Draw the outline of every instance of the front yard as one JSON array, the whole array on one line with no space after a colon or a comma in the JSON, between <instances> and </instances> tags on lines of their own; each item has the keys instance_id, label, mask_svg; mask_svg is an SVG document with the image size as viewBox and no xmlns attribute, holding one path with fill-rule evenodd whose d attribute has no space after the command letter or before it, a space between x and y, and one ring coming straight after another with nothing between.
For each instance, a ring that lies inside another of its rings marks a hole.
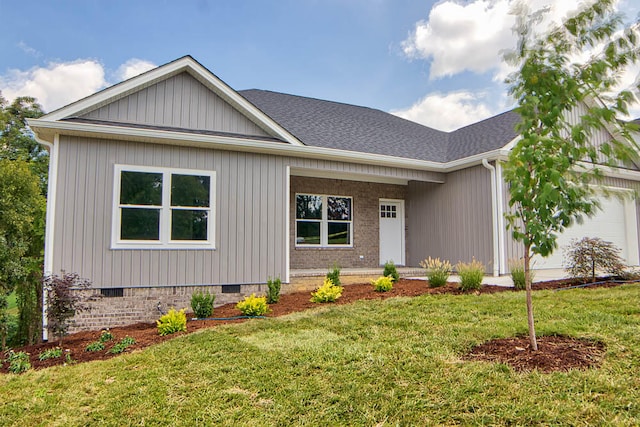
<instances>
[{"instance_id":1,"label":"front yard","mask_svg":"<svg viewBox=\"0 0 640 427\"><path fill-rule=\"evenodd\" d=\"M494 339L527 333L523 292L509 292L475 295L429 295L357 302L345 305L323 305L314 309L275 318L256 320L192 333L146 349L108 360L0 376L0 424L5 425L84 425L94 423L140 425L433 425L441 424L546 425L639 425L640 419L640 283L611 288L562 291L542 291L534 293L538 334L585 338L603 343L605 352L599 368L545 374L539 371L519 372L504 364L465 360L465 356L473 346Z\"/></svg>"}]
</instances>

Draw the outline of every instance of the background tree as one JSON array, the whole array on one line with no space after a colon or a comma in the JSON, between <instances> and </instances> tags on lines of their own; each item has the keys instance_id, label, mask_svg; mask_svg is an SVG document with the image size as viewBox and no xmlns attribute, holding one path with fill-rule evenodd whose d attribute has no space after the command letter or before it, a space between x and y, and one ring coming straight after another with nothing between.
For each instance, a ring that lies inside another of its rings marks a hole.
<instances>
[{"instance_id":1,"label":"background tree","mask_svg":"<svg viewBox=\"0 0 640 427\"><path fill-rule=\"evenodd\" d=\"M531 14L523 2L516 7L517 22L514 28L519 37L518 48L504 57L519 69L507 79L511 94L517 101L521 121L516 128L521 137L512 150L506 163L504 176L509 185L511 211L506 216L514 238L523 243L529 335L532 349L538 350L534 324L530 268L532 255L548 256L557 246L557 235L585 215L592 216L599 207L589 184L602 178L602 166L618 166L637 157L637 147L630 133L632 125L618 120L618 114L628 114L628 105L636 100L630 90L615 92L621 72L630 64L637 62L640 55L637 42L638 23L625 26L621 16L614 12L614 0L597 0L560 25L543 33L536 33L535 28L544 19L544 11ZM597 145L593 137L595 132L614 129L611 141ZM584 61L576 60L590 50L592 55Z\"/></svg>"},{"instance_id":2,"label":"background tree","mask_svg":"<svg viewBox=\"0 0 640 427\"><path fill-rule=\"evenodd\" d=\"M26 118L36 118L43 115L42 109L32 97L19 97L9 104L0 94L0 287L2 295L15 290L19 313L17 334L13 344L32 343L40 338L42 288L41 277L43 258L48 161L49 157L47 151L36 142L26 124Z\"/></svg>"}]
</instances>

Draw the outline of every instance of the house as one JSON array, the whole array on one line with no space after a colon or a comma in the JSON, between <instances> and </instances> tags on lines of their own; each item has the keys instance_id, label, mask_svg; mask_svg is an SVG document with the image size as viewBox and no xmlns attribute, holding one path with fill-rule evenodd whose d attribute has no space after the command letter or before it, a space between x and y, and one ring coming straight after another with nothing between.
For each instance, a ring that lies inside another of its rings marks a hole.
<instances>
[{"instance_id":1,"label":"house","mask_svg":"<svg viewBox=\"0 0 640 427\"><path fill-rule=\"evenodd\" d=\"M260 90L235 91L190 56L186 56L28 122L39 142L49 147L51 155L45 255L45 272L74 272L87 279L105 296L93 312L81 315L81 328L96 328L158 318L158 305L187 307L192 293L204 286L214 289L220 303L263 288L268 277L278 277L288 283L292 269L325 268L335 263L343 267L376 267L391 259L398 265L415 266L429 255L455 261L477 259L485 263L488 274L507 274L507 260L519 256L520 246L513 242L502 218L509 199L501 168L515 139L516 112L507 112L452 132L441 132L375 109ZM616 242L629 264L638 264L638 201L603 198L603 212L562 237L561 244L574 235L595 235ZM619 191L640 190L640 171L635 168L610 170L603 184ZM537 265L548 268L560 267L561 258L557 256ZM610 136L604 131L595 136L605 141Z\"/></svg>"}]
</instances>

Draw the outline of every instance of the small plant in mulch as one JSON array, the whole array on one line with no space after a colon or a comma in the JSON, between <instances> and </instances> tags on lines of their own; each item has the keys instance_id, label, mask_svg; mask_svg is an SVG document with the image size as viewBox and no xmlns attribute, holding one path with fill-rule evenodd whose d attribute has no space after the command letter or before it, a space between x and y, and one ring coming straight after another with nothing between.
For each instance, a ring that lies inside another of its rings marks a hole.
<instances>
[{"instance_id":1,"label":"small plant in mulch","mask_svg":"<svg viewBox=\"0 0 640 427\"><path fill-rule=\"evenodd\" d=\"M382 276L377 279L370 281L376 292L385 292L390 291L393 287L394 280L392 276Z\"/></svg>"},{"instance_id":2,"label":"small plant in mulch","mask_svg":"<svg viewBox=\"0 0 640 427\"><path fill-rule=\"evenodd\" d=\"M585 281L588 279L592 282L596 282L597 272L600 271L615 276L619 276L623 275L626 267L620 255L622 250L616 246L611 242L605 241L600 238L594 238L586 237L580 240L573 240L565 255L566 257L565 268L567 272L571 277L581 279Z\"/></svg>"},{"instance_id":3,"label":"small plant in mulch","mask_svg":"<svg viewBox=\"0 0 640 427\"><path fill-rule=\"evenodd\" d=\"M90 309L88 302L97 298L97 295L86 296L86 292L91 286L91 282L85 279L80 278L78 274L62 272L62 275L48 275L43 278L43 288L46 294L47 300L46 314L49 328L53 335L59 338L59 346L62 346L63 337L67 335L70 327L74 322L73 319L76 314Z\"/></svg>"},{"instance_id":4,"label":"small plant in mulch","mask_svg":"<svg viewBox=\"0 0 640 427\"><path fill-rule=\"evenodd\" d=\"M464 291L476 290L480 289L484 275L485 268L483 263L473 258L472 262L468 263L459 262L456 266L456 269L460 278L460 288Z\"/></svg>"},{"instance_id":5,"label":"small plant in mulch","mask_svg":"<svg viewBox=\"0 0 640 427\"><path fill-rule=\"evenodd\" d=\"M339 286L341 285L340 274L341 270L337 263L334 263L333 267L328 271L326 275L326 279L329 279L335 286Z\"/></svg>"},{"instance_id":6,"label":"small plant in mulch","mask_svg":"<svg viewBox=\"0 0 640 427\"><path fill-rule=\"evenodd\" d=\"M109 353L114 354L119 354L125 351L127 348L136 343L135 339L132 338L128 336L126 336L119 342L114 345L109 351Z\"/></svg>"},{"instance_id":7,"label":"small plant in mulch","mask_svg":"<svg viewBox=\"0 0 640 427\"><path fill-rule=\"evenodd\" d=\"M317 289L316 291L311 293L312 297L310 301L315 303L319 303L334 302L341 297L344 288L335 284L330 278L326 278L322 286Z\"/></svg>"},{"instance_id":8,"label":"small plant in mulch","mask_svg":"<svg viewBox=\"0 0 640 427\"><path fill-rule=\"evenodd\" d=\"M281 280L278 276L274 279L269 277L267 284L267 288L268 288L266 296L268 304L274 304L278 302L280 298L281 284Z\"/></svg>"},{"instance_id":9,"label":"small plant in mulch","mask_svg":"<svg viewBox=\"0 0 640 427\"><path fill-rule=\"evenodd\" d=\"M209 317L212 315L214 308L215 295L209 293L209 291L204 292L201 290L192 294L191 303L191 307L194 314L196 318L200 319L204 319Z\"/></svg>"},{"instance_id":10,"label":"small plant in mulch","mask_svg":"<svg viewBox=\"0 0 640 427\"><path fill-rule=\"evenodd\" d=\"M387 261L384 265L383 273L382 276L387 277L391 277L393 282L396 283L399 279L399 274L395 265L393 261Z\"/></svg>"},{"instance_id":11,"label":"small plant in mulch","mask_svg":"<svg viewBox=\"0 0 640 427\"><path fill-rule=\"evenodd\" d=\"M6 357L5 361L9 364L8 368L9 372L16 374L20 374L25 372L31 369L31 365L30 361L29 354L22 351L16 352L10 350L6 352Z\"/></svg>"},{"instance_id":12,"label":"small plant in mulch","mask_svg":"<svg viewBox=\"0 0 640 427\"><path fill-rule=\"evenodd\" d=\"M56 347L54 348L46 349L39 353L38 358L41 361L47 360L49 359L58 358L62 356L63 351L60 347Z\"/></svg>"},{"instance_id":13,"label":"small plant in mulch","mask_svg":"<svg viewBox=\"0 0 640 427\"><path fill-rule=\"evenodd\" d=\"M106 330L102 330L98 341L102 343L105 343L114 339L115 338L113 334L108 330L110 329L104 329Z\"/></svg>"},{"instance_id":14,"label":"small plant in mulch","mask_svg":"<svg viewBox=\"0 0 640 427\"><path fill-rule=\"evenodd\" d=\"M440 287L445 286L452 270L452 266L448 260L441 261L440 258L434 258L429 257L420 263L420 266L426 269L426 276L430 287Z\"/></svg>"},{"instance_id":15,"label":"small plant in mulch","mask_svg":"<svg viewBox=\"0 0 640 427\"><path fill-rule=\"evenodd\" d=\"M157 325L158 331L161 336L167 335L187 330L187 320L184 308L178 311L172 308L168 313L164 315L157 321Z\"/></svg>"},{"instance_id":16,"label":"small plant in mulch","mask_svg":"<svg viewBox=\"0 0 640 427\"><path fill-rule=\"evenodd\" d=\"M90 343L85 347L85 351L90 352L94 352L101 351L105 349L105 346L103 342L99 341L95 341Z\"/></svg>"},{"instance_id":17,"label":"small plant in mulch","mask_svg":"<svg viewBox=\"0 0 640 427\"><path fill-rule=\"evenodd\" d=\"M241 301L236 304L236 308L245 316L261 316L267 313L269 310L266 297L258 297L254 294L250 294L252 295L246 297Z\"/></svg>"}]
</instances>

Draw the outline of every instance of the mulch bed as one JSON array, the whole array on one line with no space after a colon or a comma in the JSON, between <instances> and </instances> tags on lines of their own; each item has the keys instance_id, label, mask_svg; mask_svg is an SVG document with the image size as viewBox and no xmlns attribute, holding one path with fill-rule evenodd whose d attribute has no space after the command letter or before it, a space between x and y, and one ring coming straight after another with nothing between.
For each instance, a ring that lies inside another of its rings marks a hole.
<instances>
[{"instance_id":1,"label":"mulch bed","mask_svg":"<svg viewBox=\"0 0 640 427\"><path fill-rule=\"evenodd\" d=\"M514 338L491 341L473 349L466 359L496 361L509 364L517 370L538 369L545 372L578 368L592 367L600 359L604 349L602 344L580 347L581 340L559 337L539 337L539 352L533 352L529 349L528 338ZM86 351L86 346L100 337L101 331L91 331L75 333L65 337L62 347L70 356L74 363L108 359L117 355L109 352L114 344L126 336L134 338L136 343L125 350L127 352L144 348L189 333L223 324L243 322L248 319L238 320L196 320L187 322L187 331L162 337L158 335L155 323L140 323L123 327L114 327L109 330L115 337L114 341L106 342L104 350L93 352ZM464 294L455 282L439 288L429 288L424 280L400 279L389 292L375 292L370 284L360 284L346 285L342 296L335 304L347 304L359 300L383 299L401 296L410 297L428 294ZM279 303L270 305L271 311L267 317L276 317L320 306L310 301L310 292L298 292L281 295ZM66 363L66 357L40 361L37 356L45 349L55 348L59 342L49 342L14 349L15 352L24 351L30 354L30 361L34 370ZM219 318L235 317L240 314L233 303L214 308L214 317ZM560 280L535 284L534 289L556 289L566 287L576 283L569 280ZM513 292L513 288L485 285L475 293L480 294L502 292ZM8 364L4 363L0 369L0 373L8 373ZM604 283L593 287L618 286L618 283Z\"/></svg>"}]
</instances>

